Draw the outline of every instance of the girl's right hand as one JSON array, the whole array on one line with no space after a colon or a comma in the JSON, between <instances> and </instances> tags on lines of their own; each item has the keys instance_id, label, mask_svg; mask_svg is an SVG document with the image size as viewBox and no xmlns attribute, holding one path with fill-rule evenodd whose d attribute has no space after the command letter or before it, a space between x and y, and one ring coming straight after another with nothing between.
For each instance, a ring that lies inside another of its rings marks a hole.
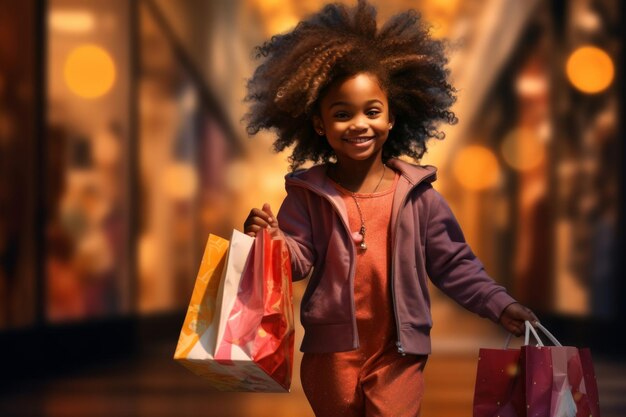
<instances>
[{"instance_id":1,"label":"girl's right hand","mask_svg":"<svg viewBox=\"0 0 626 417\"><path fill-rule=\"evenodd\" d=\"M253 208L250 212L244 224L244 233L255 238L257 233L264 228L278 228L278 223L276 218L272 212L269 204L265 203L261 209Z\"/></svg>"}]
</instances>

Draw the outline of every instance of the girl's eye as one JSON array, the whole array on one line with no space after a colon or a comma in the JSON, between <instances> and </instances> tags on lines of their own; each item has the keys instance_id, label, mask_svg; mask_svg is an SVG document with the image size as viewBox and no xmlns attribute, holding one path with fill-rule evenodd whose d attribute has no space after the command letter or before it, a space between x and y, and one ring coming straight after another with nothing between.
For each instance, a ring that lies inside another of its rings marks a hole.
<instances>
[{"instance_id":1,"label":"girl's eye","mask_svg":"<svg viewBox=\"0 0 626 417\"><path fill-rule=\"evenodd\" d=\"M345 119L349 118L349 114L346 112L338 112L334 114L334 117L337 119Z\"/></svg>"},{"instance_id":2,"label":"girl's eye","mask_svg":"<svg viewBox=\"0 0 626 417\"><path fill-rule=\"evenodd\" d=\"M376 109L369 109L366 114L369 116L376 116L380 114L381 112L380 110Z\"/></svg>"}]
</instances>

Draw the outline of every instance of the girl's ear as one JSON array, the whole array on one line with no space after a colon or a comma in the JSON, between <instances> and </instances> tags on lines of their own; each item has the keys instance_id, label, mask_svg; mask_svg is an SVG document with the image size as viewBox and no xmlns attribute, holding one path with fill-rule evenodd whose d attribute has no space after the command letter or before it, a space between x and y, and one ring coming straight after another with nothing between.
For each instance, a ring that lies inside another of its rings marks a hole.
<instances>
[{"instance_id":1,"label":"girl's ear","mask_svg":"<svg viewBox=\"0 0 626 417\"><path fill-rule=\"evenodd\" d=\"M318 115L313 115L313 126L315 131L318 135L323 136L325 132L324 129L323 122L320 116Z\"/></svg>"},{"instance_id":2,"label":"girl's ear","mask_svg":"<svg viewBox=\"0 0 626 417\"><path fill-rule=\"evenodd\" d=\"M390 112L389 117L389 129L393 129L392 128L395 123L395 117L392 112L391 114Z\"/></svg>"}]
</instances>

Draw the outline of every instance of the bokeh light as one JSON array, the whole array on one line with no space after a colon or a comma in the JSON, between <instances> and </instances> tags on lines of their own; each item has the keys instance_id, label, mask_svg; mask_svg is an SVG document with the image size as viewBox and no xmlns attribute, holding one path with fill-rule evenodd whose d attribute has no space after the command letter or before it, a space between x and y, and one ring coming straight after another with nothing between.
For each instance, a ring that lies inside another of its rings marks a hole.
<instances>
[{"instance_id":1,"label":"bokeh light","mask_svg":"<svg viewBox=\"0 0 626 417\"><path fill-rule=\"evenodd\" d=\"M49 25L52 30L69 33L80 34L93 31L95 26L95 15L89 11L83 10L52 10L49 15Z\"/></svg>"},{"instance_id":2,"label":"bokeh light","mask_svg":"<svg viewBox=\"0 0 626 417\"><path fill-rule=\"evenodd\" d=\"M178 162L170 165L164 170L164 187L167 194L173 200L189 200L195 195L198 187L198 176L195 168L190 163Z\"/></svg>"},{"instance_id":3,"label":"bokeh light","mask_svg":"<svg viewBox=\"0 0 626 417\"><path fill-rule=\"evenodd\" d=\"M64 78L68 87L72 92L80 97L91 99L101 97L110 91L116 79L116 69L114 61L108 52L103 48L93 44L86 44L75 48L71 51L66 60L64 68Z\"/></svg>"},{"instance_id":4,"label":"bokeh light","mask_svg":"<svg viewBox=\"0 0 626 417\"><path fill-rule=\"evenodd\" d=\"M423 3L421 10L428 21L432 23L431 33L436 38L444 38L450 35L450 33L454 19L461 7L462 3L460 0L432 0Z\"/></svg>"},{"instance_id":5,"label":"bokeh light","mask_svg":"<svg viewBox=\"0 0 626 417\"><path fill-rule=\"evenodd\" d=\"M265 23L267 34L271 35L285 32L294 27L298 24L299 19L293 8L291 3L278 0L253 0L253 3Z\"/></svg>"},{"instance_id":6,"label":"bokeh light","mask_svg":"<svg viewBox=\"0 0 626 417\"><path fill-rule=\"evenodd\" d=\"M540 165L545 160L545 146L536 132L530 129L520 128L512 131L506 136L501 145L501 150L502 156L506 163L516 170L523 171L528 171Z\"/></svg>"},{"instance_id":7,"label":"bokeh light","mask_svg":"<svg viewBox=\"0 0 626 417\"><path fill-rule=\"evenodd\" d=\"M600 92L606 89L611 83L614 77L614 65L610 56L602 49L592 46L586 46L576 49L567 60L566 69L567 76L572 85L582 92L591 94Z\"/></svg>"},{"instance_id":8,"label":"bokeh light","mask_svg":"<svg viewBox=\"0 0 626 417\"><path fill-rule=\"evenodd\" d=\"M494 187L498 182L500 171L498 162L493 152L489 149L485 147L477 145L472 145L466 147L459 152L455 159L453 166L453 172L456 179L462 186L470 190L477 191L485 190Z\"/></svg>"}]
</instances>

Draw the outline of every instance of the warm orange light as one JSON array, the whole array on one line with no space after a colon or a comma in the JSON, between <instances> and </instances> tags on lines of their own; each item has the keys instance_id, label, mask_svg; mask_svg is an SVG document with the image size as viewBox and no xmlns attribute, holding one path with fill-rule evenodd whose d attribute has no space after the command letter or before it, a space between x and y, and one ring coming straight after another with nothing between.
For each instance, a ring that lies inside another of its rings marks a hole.
<instances>
[{"instance_id":1,"label":"warm orange light","mask_svg":"<svg viewBox=\"0 0 626 417\"><path fill-rule=\"evenodd\" d=\"M269 25L270 31L273 33L282 33L287 31L293 28L298 24L299 20L296 16L290 15L274 18Z\"/></svg>"},{"instance_id":2,"label":"warm orange light","mask_svg":"<svg viewBox=\"0 0 626 417\"><path fill-rule=\"evenodd\" d=\"M296 26L299 21L299 19L294 10L293 6L288 2L284 2L280 0L254 0L253 2L260 13L268 32L272 34L278 33L282 33Z\"/></svg>"},{"instance_id":3,"label":"warm orange light","mask_svg":"<svg viewBox=\"0 0 626 417\"><path fill-rule=\"evenodd\" d=\"M501 145L501 150L503 158L508 165L517 170L522 171L526 171L531 170L541 164L545 158L545 147L537 133L529 129L516 129L508 134Z\"/></svg>"},{"instance_id":4,"label":"warm orange light","mask_svg":"<svg viewBox=\"0 0 626 417\"><path fill-rule=\"evenodd\" d=\"M172 200L189 200L196 194L198 187L198 176L195 167L187 163L181 162L170 164L165 170L163 180L165 191Z\"/></svg>"},{"instance_id":5,"label":"warm orange light","mask_svg":"<svg viewBox=\"0 0 626 417\"><path fill-rule=\"evenodd\" d=\"M75 94L81 97L92 99L100 97L109 92L115 82L116 76L116 69L113 60L108 52L104 49L96 45L90 44L86 44L73 49L66 60L64 68L64 75L65 81L69 89Z\"/></svg>"},{"instance_id":6,"label":"warm orange light","mask_svg":"<svg viewBox=\"0 0 626 417\"><path fill-rule=\"evenodd\" d=\"M430 7L438 11L440 14L444 14L449 16L457 13L459 9L461 4L461 0L431 0L429 6Z\"/></svg>"},{"instance_id":7,"label":"warm orange light","mask_svg":"<svg viewBox=\"0 0 626 417\"><path fill-rule=\"evenodd\" d=\"M566 68L566 72L569 80L576 88L585 93L597 93L606 89L611 83L614 77L614 65L609 55L601 49L591 46L585 46L577 49L571 54L567 61Z\"/></svg>"},{"instance_id":8,"label":"warm orange light","mask_svg":"<svg viewBox=\"0 0 626 417\"><path fill-rule=\"evenodd\" d=\"M499 177L499 165L497 160L492 151L485 147L476 145L472 145L461 150L456 157L453 166L453 173L458 182L465 188L475 191L481 191L492 187L497 184Z\"/></svg>"},{"instance_id":9,"label":"warm orange light","mask_svg":"<svg viewBox=\"0 0 626 417\"><path fill-rule=\"evenodd\" d=\"M95 17L93 13L83 10L64 10L52 10L49 15L49 25L52 30L70 33L85 33L93 31L95 26Z\"/></svg>"},{"instance_id":10,"label":"warm orange light","mask_svg":"<svg viewBox=\"0 0 626 417\"><path fill-rule=\"evenodd\" d=\"M96 132L93 148L93 158L97 165L104 166L114 166L120 159L121 153L120 144L120 140L113 132L106 130Z\"/></svg>"},{"instance_id":11,"label":"warm orange light","mask_svg":"<svg viewBox=\"0 0 626 417\"><path fill-rule=\"evenodd\" d=\"M421 9L428 21L432 23L431 32L432 36L436 38L444 38L449 36L452 24L456 19L455 18L459 11L461 4L461 0L431 0L424 3Z\"/></svg>"}]
</instances>

